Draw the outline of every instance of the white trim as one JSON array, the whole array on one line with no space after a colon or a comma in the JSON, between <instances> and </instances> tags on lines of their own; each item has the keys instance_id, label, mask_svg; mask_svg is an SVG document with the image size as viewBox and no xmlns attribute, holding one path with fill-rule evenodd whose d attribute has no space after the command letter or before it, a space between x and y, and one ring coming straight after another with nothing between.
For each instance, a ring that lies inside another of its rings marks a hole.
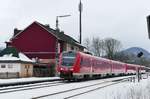
<instances>
[{"instance_id":1,"label":"white trim","mask_svg":"<svg viewBox=\"0 0 150 99\"><path fill-rule=\"evenodd\" d=\"M56 52L24 52L22 53L29 54L56 54Z\"/></svg>"}]
</instances>

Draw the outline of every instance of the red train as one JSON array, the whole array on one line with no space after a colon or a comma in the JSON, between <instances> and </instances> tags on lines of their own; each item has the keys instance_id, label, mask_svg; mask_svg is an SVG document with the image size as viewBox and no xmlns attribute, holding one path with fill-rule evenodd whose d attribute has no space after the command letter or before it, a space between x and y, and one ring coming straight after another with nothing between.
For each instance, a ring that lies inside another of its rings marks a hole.
<instances>
[{"instance_id":1,"label":"red train","mask_svg":"<svg viewBox=\"0 0 150 99\"><path fill-rule=\"evenodd\" d=\"M94 78L99 78L104 76L108 76L121 75L135 74L137 70L142 70L142 72L145 72L145 66L142 66L133 64L129 64L112 60L107 59L98 57L83 53L84 52L69 51L67 52L65 52L61 53L59 60L59 65L57 66L57 70L61 78L63 78L69 80L85 79Z\"/></svg>"}]
</instances>

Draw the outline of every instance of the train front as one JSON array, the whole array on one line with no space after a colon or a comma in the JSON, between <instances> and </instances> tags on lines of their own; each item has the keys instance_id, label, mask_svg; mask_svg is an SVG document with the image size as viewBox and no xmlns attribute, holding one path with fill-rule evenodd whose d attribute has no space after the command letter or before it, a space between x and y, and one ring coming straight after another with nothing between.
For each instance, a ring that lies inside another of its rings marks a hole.
<instances>
[{"instance_id":1,"label":"train front","mask_svg":"<svg viewBox=\"0 0 150 99\"><path fill-rule=\"evenodd\" d=\"M61 53L59 60L58 72L59 72L60 77L66 80L72 80L73 79L73 75L75 67L75 63L77 54L77 52L73 51L68 51L70 52L65 52Z\"/></svg>"}]
</instances>

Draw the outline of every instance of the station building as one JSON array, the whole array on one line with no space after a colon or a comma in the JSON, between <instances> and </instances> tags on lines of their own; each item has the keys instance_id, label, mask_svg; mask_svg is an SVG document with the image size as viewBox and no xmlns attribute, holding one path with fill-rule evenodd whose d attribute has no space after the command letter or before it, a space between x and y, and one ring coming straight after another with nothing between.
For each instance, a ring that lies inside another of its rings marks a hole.
<instances>
[{"instance_id":1,"label":"station building","mask_svg":"<svg viewBox=\"0 0 150 99\"><path fill-rule=\"evenodd\" d=\"M12 37L6 44L7 47L14 47L20 52L24 53L25 55L31 59L36 61L36 63L34 66L34 76L50 76L50 73L54 71L55 66L57 62L57 59L59 55L62 51L67 51L72 50L83 51L85 47L83 46L77 41L73 38L67 35L63 32L61 32L58 30L53 29L47 24L48 25L44 25L36 21L35 21L24 29L25 30L20 30L16 28L14 29L14 33ZM54 67L52 70L51 67Z\"/></svg>"},{"instance_id":2,"label":"station building","mask_svg":"<svg viewBox=\"0 0 150 99\"><path fill-rule=\"evenodd\" d=\"M14 47L9 47L5 48L1 53L0 51L0 78L13 78L28 77L32 77L33 75L33 69L34 61L33 61L26 56L22 53L17 51Z\"/></svg>"}]
</instances>

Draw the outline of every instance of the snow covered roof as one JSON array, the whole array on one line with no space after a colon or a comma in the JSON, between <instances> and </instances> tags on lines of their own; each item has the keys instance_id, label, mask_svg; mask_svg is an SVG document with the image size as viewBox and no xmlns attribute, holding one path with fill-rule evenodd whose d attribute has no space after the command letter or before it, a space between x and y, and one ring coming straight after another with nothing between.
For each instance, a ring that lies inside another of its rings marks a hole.
<instances>
[{"instance_id":1,"label":"snow covered roof","mask_svg":"<svg viewBox=\"0 0 150 99\"><path fill-rule=\"evenodd\" d=\"M23 53L19 52L18 51L15 47L8 47L6 48L0 52L0 62L8 62L6 63L14 62L18 62L16 63L21 62L30 63L34 63L34 61L30 59L25 55Z\"/></svg>"},{"instance_id":2,"label":"snow covered roof","mask_svg":"<svg viewBox=\"0 0 150 99\"><path fill-rule=\"evenodd\" d=\"M30 59L22 53L20 51L18 54L18 57L13 56L12 52L11 54L2 55L4 56L0 57L0 62L21 62L34 63L34 61Z\"/></svg>"}]
</instances>

